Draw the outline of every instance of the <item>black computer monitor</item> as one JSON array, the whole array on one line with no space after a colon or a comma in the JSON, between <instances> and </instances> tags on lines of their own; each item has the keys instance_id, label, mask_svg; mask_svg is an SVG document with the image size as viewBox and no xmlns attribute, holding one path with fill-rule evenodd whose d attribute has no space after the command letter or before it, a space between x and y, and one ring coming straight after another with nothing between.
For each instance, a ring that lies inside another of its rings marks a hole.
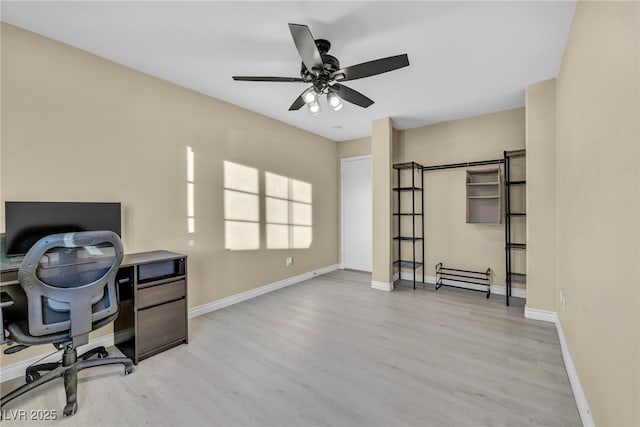
<instances>
[{"instance_id":1,"label":"black computer monitor","mask_svg":"<svg viewBox=\"0 0 640 427\"><path fill-rule=\"evenodd\" d=\"M41 238L51 234L84 231L109 230L121 235L121 203L87 202L32 202L6 201L5 206L5 250L7 256L18 256L26 254L31 247Z\"/></svg>"}]
</instances>

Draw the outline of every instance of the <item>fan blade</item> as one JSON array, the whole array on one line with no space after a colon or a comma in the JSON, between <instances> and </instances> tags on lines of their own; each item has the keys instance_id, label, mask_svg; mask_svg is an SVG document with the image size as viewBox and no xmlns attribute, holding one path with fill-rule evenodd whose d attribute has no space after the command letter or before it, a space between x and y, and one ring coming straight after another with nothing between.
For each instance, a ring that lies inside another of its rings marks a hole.
<instances>
[{"instance_id":1,"label":"fan blade","mask_svg":"<svg viewBox=\"0 0 640 427\"><path fill-rule=\"evenodd\" d=\"M305 104L301 94L296 100L295 100L291 106L290 105L289 111L293 111L298 110L304 106Z\"/></svg>"},{"instance_id":2,"label":"fan blade","mask_svg":"<svg viewBox=\"0 0 640 427\"><path fill-rule=\"evenodd\" d=\"M333 73L331 77L339 81L346 81L353 80L376 75L384 73L408 66L409 62L407 54L403 54L395 56L383 58L347 67Z\"/></svg>"},{"instance_id":3,"label":"fan blade","mask_svg":"<svg viewBox=\"0 0 640 427\"><path fill-rule=\"evenodd\" d=\"M308 26L304 25L288 23L289 27L293 39L299 54L307 69L312 73L314 69L323 70L323 62L313 37Z\"/></svg>"},{"instance_id":4,"label":"fan blade","mask_svg":"<svg viewBox=\"0 0 640 427\"><path fill-rule=\"evenodd\" d=\"M304 80L300 78L290 77L273 77L251 76L233 76L233 80L238 81L245 81L268 82L304 82Z\"/></svg>"},{"instance_id":5,"label":"fan blade","mask_svg":"<svg viewBox=\"0 0 640 427\"><path fill-rule=\"evenodd\" d=\"M352 89L346 86L342 85L336 83L329 89L335 92L344 100L362 107L367 108L375 102L359 92Z\"/></svg>"}]
</instances>

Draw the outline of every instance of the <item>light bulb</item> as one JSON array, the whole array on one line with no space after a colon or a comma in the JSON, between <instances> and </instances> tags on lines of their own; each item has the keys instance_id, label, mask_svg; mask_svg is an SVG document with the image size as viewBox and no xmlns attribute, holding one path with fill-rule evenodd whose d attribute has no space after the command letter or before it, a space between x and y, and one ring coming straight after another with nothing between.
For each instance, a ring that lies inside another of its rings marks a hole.
<instances>
[{"instance_id":1,"label":"light bulb","mask_svg":"<svg viewBox=\"0 0 640 427\"><path fill-rule=\"evenodd\" d=\"M320 105L317 101L313 101L313 102L308 104L310 112L314 115L314 116L319 114L320 110Z\"/></svg>"},{"instance_id":2,"label":"light bulb","mask_svg":"<svg viewBox=\"0 0 640 427\"><path fill-rule=\"evenodd\" d=\"M304 102L309 105L314 102L316 101L317 95L317 94L313 88L311 88L305 92L302 97L303 97Z\"/></svg>"},{"instance_id":3,"label":"light bulb","mask_svg":"<svg viewBox=\"0 0 640 427\"><path fill-rule=\"evenodd\" d=\"M338 111L343 107L343 103L341 98L334 92L329 92L327 95L327 100L329 105L331 109L335 111Z\"/></svg>"}]
</instances>

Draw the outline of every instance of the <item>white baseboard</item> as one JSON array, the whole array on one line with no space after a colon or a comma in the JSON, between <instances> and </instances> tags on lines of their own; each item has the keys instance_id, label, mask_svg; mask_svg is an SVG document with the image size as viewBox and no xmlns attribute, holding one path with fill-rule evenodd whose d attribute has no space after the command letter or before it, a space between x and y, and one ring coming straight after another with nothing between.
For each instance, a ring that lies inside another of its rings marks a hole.
<instances>
[{"instance_id":1,"label":"white baseboard","mask_svg":"<svg viewBox=\"0 0 640 427\"><path fill-rule=\"evenodd\" d=\"M4 382L13 379L24 376L27 367L35 363L43 363L57 361L56 359L53 359L54 355L59 359L59 354L57 352L43 359L44 354L37 355L28 359L16 362L12 364L0 367L0 381ZM114 337L113 332L90 340L89 343L78 348L78 353L80 354L92 348L100 346L109 347L114 345ZM51 349L55 350L52 346Z\"/></svg>"},{"instance_id":2,"label":"white baseboard","mask_svg":"<svg viewBox=\"0 0 640 427\"><path fill-rule=\"evenodd\" d=\"M526 289L512 287L511 297L526 299L527 297L527 293ZM506 295L506 286L492 285L491 288L491 293L498 295Z\"/></svg>"},{"instance_id":3,"label":"white baseboard","mask_svg":"<svg viewBox=\"0 0 640 427\"><path fill-rule=\"evenodd\" d=\"M188 317L192 318L233 305L264 294L289 286L338 269L338 264L334 264L329 266L301 274L285 279L253 289L192 308L188 309Z\"/></svg>"},{"instance_id":4,"label":"white baseboard","mask_svg":"<svg viewBox=\"0 0 640 427\"><path fill-rule=\"evenodd\" d=\"M583 389L579 379L578 374L572 360L561 323L556 312L552 311L531 308L525 305L525 317L530 319L548 322L555 324L559 339L564 363L565 367L580 416L584 427L596 427Z\"/></svg>"},{"instance_id":5,"label":"white baseboard","mask_svg":"<svg viewBox=\"0 0 640 427\"><path fill-rule=\"evenodd\" d=\"M584 427L595 427L595 423L592 416L585 394L579 379L577 371L571 357L561 323L556 314L556 326L560 342L564 362L565 366L573 393L578 409Z\"/></svg>"},{"instance_id":6,"label":"white baseboard","mask_svg":"<svg viewBox=\"0 0 640 427\"><path fill-rule=\"evenodd\" d=\"M544 310L531 308L525 305L524 314L525 318L553 323L558 324L558 320L557 313L553 311Z\"/></svg>"},{"instance_id":7,"label":"white baseboard","mask_svg":"<svg viewBox=\"0 0 640 427\"><path fill-rule=\"evenodd\" d=\"M442 283L453 285L457 287L482 291L486 291L487 287L484 285L479 285L445 279ZM491 285L491 293L499 295L506 295L506 287L499 285ZM526 298L526 289L512 288L512 297L519 298ZM408 271L403 271L401 275L403 280L413 280L413 273ZM425 282L431 284L436 284L436 276L425 275ZM416 281L422 282L422 274L416 273ZM394 276L394 280L398 279L397 272Z\"/></svg>"},{"instance_id":8,"label":"white baseboard","mask_svg":"<svg viewBox=\"0 0 640 427\"><path fill-rule=\"evenodd\" d=\"M394 287L394 286L393 282L388 282L373 281L372 279L371 286L372 288L378 290L385 291L390 292L388 291L393 291Z\"/></svg>"}]
</instances>

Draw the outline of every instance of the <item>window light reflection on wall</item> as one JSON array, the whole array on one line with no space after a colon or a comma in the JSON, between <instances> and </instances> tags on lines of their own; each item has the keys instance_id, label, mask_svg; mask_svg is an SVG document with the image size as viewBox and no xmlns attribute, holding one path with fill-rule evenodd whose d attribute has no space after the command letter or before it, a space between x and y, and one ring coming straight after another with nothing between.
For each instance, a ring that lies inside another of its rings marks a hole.
<instances>
[{"instance_id":1,"label":"window light reflection on wall","mask_svg":"<svg viewBox=\"0 0 640 427\"><path fill-rule=\"evenodd\" d=\"M194 177L194 153L191 146L187 146L186 149L187 171L187 231L191 234L195 233L195 209L194 188L195 184Z\"/></svg>"},{"instance_id":2,"label":"window light reflection on wall","mask_svg":"<svg viewBox=\"0 0 640 427\"><path fill-rule=\"evenodd\" d=\"M260 248L260 227L258 169L253 168L224 160L224 207L225 229L225 249L234 250L255 250Z\"/></svg>"},{"instance_id":3,"label":"window light reflection on wall","mask_svg":"<svg viewBox=\"0 0 640 427\"><path fill-rule=\"evenodd\" d=\"M265 176L265 184L266 196L265 200L266 212L266 243L267 249L286 249L309 248L312 242L312 186L308 183L267 172Z\"/></svg>"}]
</instances>

